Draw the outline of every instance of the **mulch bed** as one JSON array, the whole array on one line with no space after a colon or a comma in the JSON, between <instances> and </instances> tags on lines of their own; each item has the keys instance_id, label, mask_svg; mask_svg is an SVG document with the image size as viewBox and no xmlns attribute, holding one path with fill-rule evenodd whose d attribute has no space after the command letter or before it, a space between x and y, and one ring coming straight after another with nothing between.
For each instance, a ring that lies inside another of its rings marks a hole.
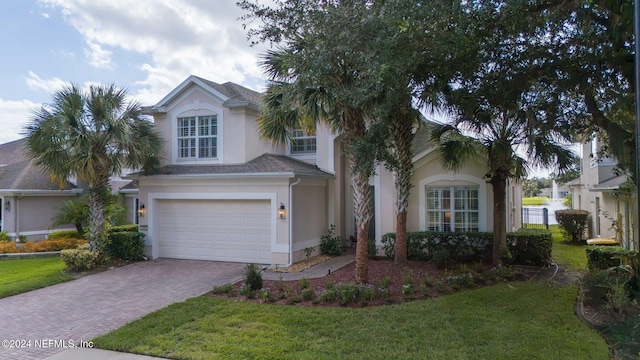
<instances>
[{"instance_id":1,"label":"mulch bed","mask_svg":"<svg viewBox=\"0 0 640 360\"><path fill-rule=\"evenodd\" d=\"M421 261L409 261L407 265L401 266L386 258L378 257L369 260L368 281L374 288L378 288L385 278L389 279L388 295L371 300L355 302L347 305L352 307L385 305L451 294L464 288L472 288L490 285L503 281L516 280L529 278L525 273L512 269L504 272L506 277L488 280L476 279L474 284L467 286L452 285L446 278L468 272L472 269L476 273L488 272L491 266L487 264L478 264L474 263L457 265L450 269L442 269L429 262ZM258 295L254 298L248 298L240 293L244 284L240 282L233 284L233 294L215 294L211 292L207 296L231 298L240 301L250 301L263 303L284 304L303 306L313 306L332 307L339 306L337 302L323 302L316 300L303 300L298 296L301 292L301 281L264 280L262 288L269 289L273 296L268 300L260 299ZM314 279L308 279L309 288L313 289L317 295L326 290L327 286L343 284L355 284L355 262L322 277ZM408 279L412 279L413 294L403 294L402 289ZM282 299L278 294L283 294Z\"/></svg>"}]
</instances>

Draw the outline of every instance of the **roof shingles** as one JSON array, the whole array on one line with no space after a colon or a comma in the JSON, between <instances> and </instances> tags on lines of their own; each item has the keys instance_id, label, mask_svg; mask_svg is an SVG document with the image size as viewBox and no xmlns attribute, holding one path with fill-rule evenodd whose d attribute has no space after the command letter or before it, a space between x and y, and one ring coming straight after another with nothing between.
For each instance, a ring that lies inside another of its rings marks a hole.
<instances>
[{"instance_id":1,"label":"roof shingles","mask_svg":"<svg viewBox=\"0 0 640 360\"><path fill-rule=\"evenodd\" d=\"M316 166L289 157L284 155L279 155L266 153L244 164L197 165L167 165L159 169L158 175L196 175L215 174L236 175L259 174L292 174L296 177L322 177L326 178L333 177L333 175L320 169Z\"/></svg>"}]
</instances>

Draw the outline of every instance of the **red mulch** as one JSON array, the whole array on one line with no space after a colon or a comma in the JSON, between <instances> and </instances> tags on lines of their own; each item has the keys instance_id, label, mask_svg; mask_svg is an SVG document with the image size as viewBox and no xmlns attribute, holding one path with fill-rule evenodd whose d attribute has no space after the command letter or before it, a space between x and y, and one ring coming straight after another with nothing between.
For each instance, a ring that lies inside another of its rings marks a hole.
<instances>
[{"instance_id":1,"label":"red mulch","mask_svg":"<svg viewBox=\"0 0 640 360\"><path fill-rule=\"evenodd\" d=\"M378 257L369 260L368 283L377 288L387 276L390 280L390 284L388 288L388 297L377 297L373 300L356 302L348 305L353 307L368 306L377 306L435 297L450 294L463 289L458 286L448 284L446 280L448 276L461 274L461 270L479 272L487 271L491 266L487 264L471 264L457 265L451 269L440 269L431 263L423 261L410 261L404 266L397 265L392 261L385 258ZM269 289L272 295L269 300L259 299L259 295L252 299L240 294L243 285L241 281L234 285L234 293L230 295L224 294L218 295L211 293L207 295L215 297L230 297L240 301L250 301L263 303L284 304L303 306L314 306L331 307L340 306L335 302L305 301L298 296L301 292L300 281L274 281L264 280L262 289ZM314 289L316 296L325 290L328 284L355 284L355 263L352 263L324 277L313 279L308 279L310 288ZM491 285L500 281L513 280L517 278L525 280L526 276L516 271L506 278L489 281L478 281L469 288ZM414 293L409 295L402 294L403 279L412 277ZM278 294L286 294L282 299ZM426 278L428 286L424 286ZM292 297L296 300L291 301Z\"/></svg>"}]
</instances>

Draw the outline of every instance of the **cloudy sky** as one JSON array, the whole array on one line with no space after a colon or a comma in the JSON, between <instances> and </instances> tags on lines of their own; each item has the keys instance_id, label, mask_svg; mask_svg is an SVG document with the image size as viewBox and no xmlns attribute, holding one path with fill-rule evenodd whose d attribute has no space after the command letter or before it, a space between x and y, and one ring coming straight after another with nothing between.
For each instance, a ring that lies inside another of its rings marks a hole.
<instances>
[{"instance_id":1,"label":"cloudy sky","mask_svg":"<svg viewBox=\"0 0 640 360\"><path fill-rule=\"evenodd\" d=\"M22 129L34 110L41 104L50 102L52 93L68 82L84 86L96 83L112 83L124 87L143 105L153 105L192 73L216 82L232 81L259 91L264 85L258 62L264 48L250 48L241 21L237 20L243 13L232 0L21 0L0 2L0 36L2 40L0 102L0 143L20 138Z\"/></svg>"}]
</instances>

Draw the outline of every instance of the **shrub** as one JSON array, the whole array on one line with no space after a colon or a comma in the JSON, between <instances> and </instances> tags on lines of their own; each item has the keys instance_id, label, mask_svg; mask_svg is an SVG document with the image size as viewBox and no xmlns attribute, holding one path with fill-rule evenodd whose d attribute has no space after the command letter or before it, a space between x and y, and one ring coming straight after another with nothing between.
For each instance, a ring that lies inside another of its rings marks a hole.
<instances>
[{"instance_id":1,"label":"shrub","mask_svg":"<svg viewBox=\"0 0 640 360\"><path fill-rule=\"evenodd\" d=\"M587 264L589 270L602 269L606 269L617 266L621 264L621 260L615 257L622 255L626 255L630 253L630 251L619 246L590 246L586 248Z\"/></svg>"},{"instance_id":2,"label":"shrub","mask_svg":"<svg viewBox=\"0 0 640 360\"><path fill-rule=\"evenodd\" d=\"M110 257L117 258L124 260L139 260L144 258L144 245L145 247L144 238L145 234L140 232L109 232L108 239L106 246L106 252Z\"/></svg>"},{"instance_id":3,"label":"shrub","mask_svg":"<svg viewBox=\"0 0 640 360\"><path fill-rule=\"evenodd\" d=\"M309 288L310 284L310 282L309 278L305 277L302 277L299 281L299 286L301 289L305 289Z\"/></svg>"},{"instance_id":4,"label":"shrub","mask_svg":"<svg viewBox=\"0 0 640 360\"><path fill-rule=\"evenodd\" d=\"M124 225L112 226L107 229L109 233L118 232L132 232L137 233L139 230L139 226L136 224L128 224Z\"/></svg>"},{"instance_id":5,"label":"shrub","mask_svg":"<svg viewBox=\"0 0 640 360\"><path fill-rule=\"evenodd\" d=\"M356 301L358 293L358 289L356 285L350 284L344 284L335 286L335 291L337 295L338 305L344 306Z\"/></svg>"},{"instance_id":6,"label":"shrub","mask_svg":"<svg viewBox=\"0 0 640 360\"><path fill-rule=\"evenodd\" d=\"M374 239L369 239L367 244L368 246L367 251L368 249L368 256L371 258L375 257L377 255L376 240Z\"/></svg>"},{"instance_id":7,"label":"shrub","mask_svg":"<svg viewBox=\"0 0 640 360\"><path fill-rule=\"evenodd\" d=\"M58 238L51 240L44 240L36 242L28 242L24 244L20 250L23 252L40 252L59 251L69 249L74 249L83 244L87 244L87 241L75 238L67 237L69 238Z\"/></svg>"},{"instance_id":8,"label":"shrub","mask_svg":"<svg viewBox=\"0 0 640 360\"><path fill-rule=\"evenodd\" d=\"M322 253L332 256L338 256L342 254L342 238L338 235L334 234L335 229L335 225L331 224L329 231L328 229L328 234L321 237L321 243L320 248Z\"/></svg>"},{"instance_id":9,"label":"shrub","mask_svg":"<svg viewBox=\"0 0 640 360\"><path fill-rule=\"evenodd\" d=\"M9 242L11 239L9 235L4 231L0 231L0 243L5 242Z\"/></svg>"},{"instance_id":10,"label":"shrub","mask_svg":"<svg viewBox=\"0 0 640 360\"><path fill-rule=\"evenodd\" d=\"M233 285L229 283L227 283L221 286L214 286L213 290L211 291L215 294L219 294L217 295L224 294L232 294L234 290Z\"/></svg>"},{"instance_id":11,"label":"shrub","mask_svg":"<svg viewBox=\"0 0 640 360\"><path fill-rule=\"evenodd\" d=\"M300 296L301 294L302 299L309 301L313 300L315 297L315 292L313 289L309 288L306 288L302 290Z\"/></svg>"},{"instance_id":12,"label":"shrub","mask_svg":"<svg viewBox=\"0 0 640 360\"><path fill-rule=\"evenodd\" d=\"M584 242L584 234L587 228L588 212L584 210L574 210L570 209L568 210L557 210L555 213L556 218L567 240L574 242Z\"/></svg>"},{"instance_id":13,"label":"shrub","mask_svg":"<svg viewBox=\"0 0 640 360\"><path fill-rule=\"evenodd\" d=\"M545 229L521 229L516 232L511 232L507 234L507 247L511 255L513 262L519 264L527 264L542 265L550 262L552 257L552 246L553 242L551 232Z\"/></svg>"},{"instance_id":14,"label":"shrub","mask_svg":"<svg viewBox=\"0 0 640 360\"><path fill-rule=\"evenodd\" d=\"M84 239L84 235L83 234L79 234L77 230L57 230L59 231L55 231L48 234L47 239L52 240L62 238L67 238Z\"/></svg>"},{"instance_id":15,"label":"shrub","mask_svg":"<svg viewBox=\"0 0 640 360\"><path fill-rule=\"evenodd\" d=\"M69 249L61 251L61 256L66 265L68 270L76 272L93 269L101 264L104 258L98 251L90 251L87 243L86 245L82 245L77 249Z\"/></svg>"},{"instance_id":16,"label":"shrub","mask_svg":"<svg viewBox=\"0 0 640 360\"><path fill-rule=\"evenodd\" d=\"M436 251L447 250L452 259L464 260L485 258L490 248L492 241L492 234L479 232L460 233L448 232L407 232L407 242L408 258L411 260L426 260L431 258ZM383 235L381 241L383 245L383 251L388 258L392 259L395 254L395 233L388 233Z\"/></svg>"},{"instance_id":17,"label":"shrub","mask_svg":"<svg viewBox=\"0 0 640 360\"><path fill-rule=\"evenodd\" d=\"M22 243L26 243L28 242L27 237L26 235L20 234L18 236L18 241Z\"/></svg>"},{"instance_id":18,"label":"shrub","mask_svg":"<svg viewBox=\"0 0 640 360\"><path fill-rule=\"evenodd\" d=\"M246 287L248 287L248 290L253 291L261 289L263 285L263 280L261 272L255 264L252 263L245 266L245 272L243 278Z\"/></svg>"},{"instance_id":19,"label":"shrub","mask_svg":"<svg viewBox=\"0 0 640 360\"><path fill-rule=\"evenodd\" d=\"M4 242L0 243L0 254L13 253L17 253L20 251L19 250L14 242Z\"/></svg>"},{"instance_id":20,"label":"shrub","mask_svg":"<svg viewBox=\"0 0 640 360\"><path fill-rule=\"evenodd\" d=\"M432 255L432 262L439 268L444 268L448 266L451 262L451 257L448 250L444 249L440 249L442 250L436 250Z\"/></svg>"}]
</instances>

